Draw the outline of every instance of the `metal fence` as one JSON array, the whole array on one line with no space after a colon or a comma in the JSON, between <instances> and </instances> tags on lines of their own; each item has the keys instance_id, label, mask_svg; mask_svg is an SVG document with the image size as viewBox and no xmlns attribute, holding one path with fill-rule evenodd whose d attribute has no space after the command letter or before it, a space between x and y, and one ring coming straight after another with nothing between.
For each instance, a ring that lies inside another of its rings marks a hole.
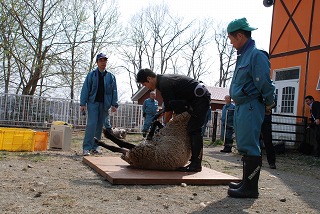
<instances>
[{"instance_id":1,"label":"metal fence","mask_svg":"<svg viewBox=\"0 0 320 214\"><path fill-rule=\"evenodd\" d=\"M0 94L0 126L13 127L19 127L38 128L43 129L50 128L53 121L62 121L73 125L74 129L84 129L86 125L86 117L80 112L79 101L68 99L54 98L33 96L9 94ZM273 132L272 134L274 143L281 142L285 142L287 148L295 148L301 143L306 141L306 137L307 117L273 114L272 126ZM120 104L118 110L115 112L110 114L111 123L113 127L123 128L132 133L140 133L144 122L142 114L142 105L134 104ZM221 110L212 111L212 119L208 122L205 134L205 137L210 138L214 141L220 139L221 127L220 122L221 114Z\"/></svg>"},{"instance_id":2,"label":"metal fence","mask_svg":"<svg viewBox=\"0 0 320 214\"><path fill-rule=\"evenodd\" d=\"M84 129L86 125L86 116L83 116L80 110L80 106L79 101L68 99L55 98L10 94L0 94L0 126L15 127L42 128L40 129L50 128L53 121L62 121L73 125L74 129ZM114 126L124 128L132 132L139 132L143 123L143 119L141 110L142 106L141 105L127 104L120 104L117 112L110 114L110 119L113 125Z\"/></svg>"},{"instance_id":3,"label":"metal fence","mask_svg":"<svg viewBox=\"0 0 320 214\"><path fill-rule=\"evenodd\" d=\"M273 144L284 143L286 148L291 149L297 149L301 143L306 142L306 137L308 122L308 117L277 114L272 114L272 140ZM212 133L210 129L210 134L213 142L220 138L221 128L220 121L221 115L221 111L213 111L213 119L211 123L212 129Z\"/></svg>"},{"instance_id":4,"label":"metal fence","mask_svg":"<svg viewBox=\"0 0 320 214\"><path fill-rule=\"evenodd\" d=\"M80 110L80 106L79 101L68 99L54 98L34 96L10 94L0 94L0 126L13 127L25 127L37 129L45 129L51 127L52 122L57 121L62 121L73 125L73 129L84 129L86 125L86 116L83 116ZM141 132L144 121L142 114L142 105L134 104L119 104L119 109L115 112L110 114L110 120L113 127L123 128L132 133L139 133ZM205 134L206 137L211 137L213 132L212 126L213 120L208 122Z\"/></svg>"},{"instance_id":5,"label":"metal fence","mask_svg":"<svg viewBox=\"0 0 320 214\"><path fill-rule=\"evenodd\" d=\"M299 116L283 115L279 114L272 114L272 140L274 144L281 142L285 143L286 148L297 149L300 144L304 142L306 142L306 132L308 124L308 119L307 117Z\"/></svg>"}]
</instances>

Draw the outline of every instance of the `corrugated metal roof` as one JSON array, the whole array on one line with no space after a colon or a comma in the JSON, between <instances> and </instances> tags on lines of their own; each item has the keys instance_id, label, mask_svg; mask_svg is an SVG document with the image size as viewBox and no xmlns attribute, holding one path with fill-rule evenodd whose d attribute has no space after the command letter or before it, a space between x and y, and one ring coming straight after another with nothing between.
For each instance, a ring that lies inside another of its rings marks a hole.
<instances>
[{"instance_id":1,"label":"corrugated metal roof","mask_svg":"<svg viewBox=\"0 0 320 214\"><path fill-rule=\"evenodd\" d=\"M146 87L144 86L140 88L131 98L132 101L138 101L143 95L149 91L150 90Z\"/></svg>"},{"instance_id":2,"label":"corrugated metal roof","mask_svg":"<svg viewBox=\"0 0 320 214\"><path fill-rule=\"evenodd\" d=\"M227 95L229 95L229 88L218 87L212 86L206 86L209 91L211 94L211 99L214 100L219 100L224 101L224 97Z\"/></svg>"}]
</instances>

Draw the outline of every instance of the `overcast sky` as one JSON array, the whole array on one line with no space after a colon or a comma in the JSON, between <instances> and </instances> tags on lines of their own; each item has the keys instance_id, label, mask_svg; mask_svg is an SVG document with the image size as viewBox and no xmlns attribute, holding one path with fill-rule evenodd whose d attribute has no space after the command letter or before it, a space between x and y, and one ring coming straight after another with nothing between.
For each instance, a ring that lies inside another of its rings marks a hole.
<instances>
[{"instance_id":1,"label":"overcast sky","mask_svg":"<svg viewBox=\"0 0 320 214\"><path fill-rule=\"evenodd\" d=\"M160 4L164 2L169 6L170 13L177 16L182 17L187 21L197 19L212 18L218 23L226 23L226 25L231 21L237 18L246 17L251 26L259 28L255 31L253 31L252 36L256 43L257 47L269 51L270 34L271 30L272 13L273 7L265 7L263 4L263 0L117 0L121 15L121 19L124 23L130 19L134 14L138 13L141 9L146 8L151 4ZM119 89L119 85L125 86L125 80L121 76L117 77L118 87ZM211 82L205 82L205 84L212 86L215 80L211 80ZM131 100L128 96L125 100Z\"/></svg>"}]
</instances>

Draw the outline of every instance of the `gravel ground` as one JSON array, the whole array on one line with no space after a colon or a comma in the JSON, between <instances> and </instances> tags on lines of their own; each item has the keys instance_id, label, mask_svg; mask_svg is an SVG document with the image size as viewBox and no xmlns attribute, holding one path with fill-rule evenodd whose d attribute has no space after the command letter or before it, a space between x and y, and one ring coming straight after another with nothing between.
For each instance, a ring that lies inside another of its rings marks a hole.
<instances>
[{"instance_id":1,"label":"gravel ground","mask_svg":"<svg viewBox=\"0 0 320 214\"><path fill-rule=\"evenodd\" d=\"M89 167L82 163L81 149L83 133L73 133L72 151L14 152L0 151L0 196L1 200L0 213L117 213L240 213L320 213L319 195L320 191L319 181L320 177L320 160L311 156L305 156L292 152L277 156L277 170L269 169L265 159L260 177L259 188L260 195L258 199L236 199L227 197L227 185L211 186L193 186L189 185L185 187L178 185L112 185ZM222 146L207 146L204 150L204 163L214 169L238 177L242 178L242 168L241 157L235 153L223 154L219 152ZM127 135L127 141L136 142L140 140L142 136L132 135ZM103 155L114 156L120 156L103 149Z\"/></svg>"}]
</instances>

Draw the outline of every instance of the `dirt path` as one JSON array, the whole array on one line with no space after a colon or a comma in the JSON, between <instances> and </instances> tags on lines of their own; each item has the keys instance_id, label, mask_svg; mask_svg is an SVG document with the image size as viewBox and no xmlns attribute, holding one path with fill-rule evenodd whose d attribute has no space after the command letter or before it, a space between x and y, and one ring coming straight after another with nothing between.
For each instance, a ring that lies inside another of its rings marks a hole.
<instances>
[{"instance_id":1,"label":"dirt path","mask_svg":"<svg viewBox=\"0 0 320 214\"><path fill-rule=\"evenodd\" d=\"M18 153L0 152L0 196L1 200L0 213L111 213L218 213L320 213L320 205L319 201L320 189L319 181L320 177L320 160L310 156L303 156L293 153L277 156L277 170L269 169L264 159L259 186L260 195L258 199L235 199L227 196L227 186L181 186L163 185L143 186L139 185L127 186L122 185L116 186L106 181L97 173L82 163L81 148L81 142L82 136L73 135L72 152L53 151ZM219 153L221 146L204 148L204 160L214 169L238 177L242 177L242 165L240 161L240 156L234 153L228 154ZM104 150L102 155L118 155Z\"/></svg>"}]
</instances>

